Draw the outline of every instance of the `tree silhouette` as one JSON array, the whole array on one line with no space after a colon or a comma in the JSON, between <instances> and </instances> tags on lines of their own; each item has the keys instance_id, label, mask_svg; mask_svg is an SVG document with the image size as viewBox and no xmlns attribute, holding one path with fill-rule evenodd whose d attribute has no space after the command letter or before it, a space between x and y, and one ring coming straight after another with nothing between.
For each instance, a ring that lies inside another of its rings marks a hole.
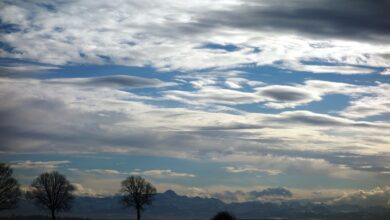
<instances>
[{"instance_id":1,"label":"tree silhouette","mask_svg":"<svg viewBox=\"0 0 390 220\"><path fill-rule=\"evenodd\" d=\"M0 163L0 211L2 210L15 208L21 194L20 188L18 183L16 179L12 177L13 170L10 167L10 166L3 163Z\"/></svg>"},{"instance_id":2,"label":"tree silhouette","mask_svg":"<svg viewBox=\"0 0 390 220\"><path fill-rule=\"evenodd\" d=\"M235 217L230 214L229 213L224 211L225 212L220 212L215 215L211 220L235 220Z\"/></svg>"},{"instance_id":3,"label":"tree silhouette","mask_svg":"<svg viewBox=\"0 0 390 220\"><path fill-rule=\"evenodd\" d=\"M137 213L137 220L140 220L140 212L144 210L144 206L151 204L156 193L156 188L150 183L143 178L139 176L130 176L125 179L121 184L121 193L123 193L123 197L122 200L123 204L127 207L132 207L136 209Z\"/></svg>"},{"instance_id":4,"label":"tree silhouette","mask_svg":"<svg viewBox=\"0 0 390 220\"><path fill-rule=\"evenodd\" d=\"M72 194L75 188L64 176L56 171L48 173L48 172L42 174L35 179L31 185L32 190L27 194L29 198L33 200L39 206L49 210L51 214L52 219L55 220L56 218L56 214L60 211L65 211L71 209L71 204L74 198Z\"/></svg>"}]
</instances>

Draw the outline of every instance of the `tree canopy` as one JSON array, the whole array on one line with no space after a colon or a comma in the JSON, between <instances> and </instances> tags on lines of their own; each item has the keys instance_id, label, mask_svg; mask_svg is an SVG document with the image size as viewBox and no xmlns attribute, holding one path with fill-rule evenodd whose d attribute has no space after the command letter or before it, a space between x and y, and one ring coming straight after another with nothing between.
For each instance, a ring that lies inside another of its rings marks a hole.
<instances>
[{"instance_id":1,"label":"tree canopy","mask_svg":"<svg viewBox=\"0 0 390 220\"><path fill-rule=\"evenodd\" d=\"M16 207L18 201L21 194L20 187L16 179L12 177L13 171L10 167L10 166L3 163L0 163L0 210L11 209Z\"/></svg>"},{"instance_id":2,"label":"tree canopy","mask_svg":"<svg viewBox=\"0 0 390 220\"><path fill-rule=\"evenodd\" d=\"M72 194L75 188L63 175L55 171L49 173L47 172L42 174L35 179L31 185L32 190L29 192L28 197L33 200L34 200L37 205L46 209L50 210L52 219L56 219L56 214L60 211L65 211L71 209L71 204L74 198Z\"/></svg>"},{"instance_id":3,"label":"tree canopy","mask_svg":"<svg viewBox=\"0 0 390 220\"><path fill-rule=\"evenodd\" d=\"M150 183L143 178L139 176L131 176L122 181L121 193L123 193L122 201L125 206L135 208L137 212L137 219L140 220L140 212L143 211L145 206L151 204L156 193L156 188Z\"/></svg>"}]
</instances>

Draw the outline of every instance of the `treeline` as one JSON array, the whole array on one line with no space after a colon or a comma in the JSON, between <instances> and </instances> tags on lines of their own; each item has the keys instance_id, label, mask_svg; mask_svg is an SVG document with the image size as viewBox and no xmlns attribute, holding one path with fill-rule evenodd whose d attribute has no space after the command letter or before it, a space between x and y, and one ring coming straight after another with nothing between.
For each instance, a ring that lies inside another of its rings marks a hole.
<instances>
[{"instance_id":1,"label":"treeline","mask_svg":"<svg viewBox=\"0 0 390 220\"><path fill-rule=\"evenodd\" d=\"M0 162L0 211L16 208L19 201L22 196L29 200L33 201L37 207L47 210L50 215L52 220L56 220L59 212L70 210L75 197L72 195L76 189L75 186L68 181L65 176L56 171L49 172L45 172L41 174L33 180L28 190L23 194L21 191L18 181L12 176L13 172L10 166ZM142 211L144 210L146 206L151 205L157 192L156 188L151 183L139 176L130 176L122 181L120 191L122 195L121 200L121 204L126 207L134 208L136 212L137 220L140 220ZM222 212L213 217L214 220L228 220L235 219L228 212ZM7 219L51 219L49 218L42 218L42 216L29 216L27 217L10 217ZM79 218L61 218L59 219L72 220L82 220Z\"/></svg>"},{"instance_id":2,"label":"treeline","mask_svg":"<svg viewBox=\"0 0 390 220\"><path fill-rule=\"evenodd\" d=\"M37 207L47 210L50 214L52 220L56 220L58 212L67 211L71 209L74 198L73 194L76 188L67 180L65 176L56 171L43 173L33 180L28 191L23 195L29 200L33 201ZM153 185L143 178L139 176L129 176L122 182L120 191L123 195L121 201L122 205L126 207L133 207L137 214L137 219L140 220L142 212L146 206L151 204L157 191ZM10 166L0 162L0 210L15 209L18 203L18 202L22 195L19 183L12 175L13 171Z\"/></svg>"}]
</instances>

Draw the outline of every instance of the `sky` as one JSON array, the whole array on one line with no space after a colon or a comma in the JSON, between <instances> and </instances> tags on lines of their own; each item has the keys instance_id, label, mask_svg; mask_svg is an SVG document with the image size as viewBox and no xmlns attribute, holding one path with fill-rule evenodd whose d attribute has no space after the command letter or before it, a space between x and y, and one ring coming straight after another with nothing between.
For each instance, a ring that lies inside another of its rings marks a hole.
<instances>
[{"instance_id":1,"label":"sky","mask_svg":"<svg viewBox=\"0 0 390 220\"><path fill-rule=\"evenodd\" d=\"M173 0L109 1L86 0L70 1L54 0L12 1L2 0L0 7L0 160L11 164L18 179L25 188L36 176L45 171L58 170L76 185L80 195L99 196L117 194L122 180L131 175L141 175L153 183L160 193L170 188L182 195L216 197L228 202L235 201L262 200L267 193L270 199L315 199L332 198L336 201L366 201L372 195L385 205L390 205L390 16L390 1L346 0L257 0L213 0L179 1Z\"/></svg>"}]
</instances>

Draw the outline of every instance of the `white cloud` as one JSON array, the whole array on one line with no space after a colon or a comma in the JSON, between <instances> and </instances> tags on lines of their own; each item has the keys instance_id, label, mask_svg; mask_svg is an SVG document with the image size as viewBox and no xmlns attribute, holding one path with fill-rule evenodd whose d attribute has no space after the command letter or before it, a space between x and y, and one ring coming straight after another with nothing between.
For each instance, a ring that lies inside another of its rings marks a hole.
<instances>
[{"instance_id":1,"label":"white cloud","mask_svg":"<svg viewBox=\"0 0 390 220\"><path fill-rule=\"evenodd\" d=\"M361 190L357 192L350 193L346 193L343 195L339 197L334 199L331 203L332 204L351 204L358 205L366 207L373 206L381 206L390 207L390 186L382 186L384 187L379 187L369 190Z\"/></svg>"},{"instance_id":2,"label":"white cloud","mask_svg":"<svg viewBox=\"0 0 390 220\"><path fill-rule=\"evenodd\" d=\"M98 197L101 196L107 195L107 194L100 192L99 192L94 189L88 187L84 187L82 184L78 183L73 183L71 184L75 187L75 191L74 194L78 196Z\"/></svg>"},{"instance_id":3,"label":"white cloud","mask_svg":"<svg viewBox=\"0 0 390 220\"><path fill-rule=\"evenodd\" d=\"M383 75L390 75L390 68L387 68L385 69L380 73Z\"/></svg>"},{"instance_id":4,"label":"white cloud","mask_svg":"<svg viewBox=\"0 0 390 220\"><path fill-rule=\"evenodd\" d=\"M233 166L229 166L225 167L225 171L231 173L263 173L267 175L278 175L282 173L282 171L278 170L266 169L262 169L254 166L248 165L244 166L236 166L238 167Z\"/></svg>"},{"instance_id":5,"label":"white cloud","mask_svg":"<svg viewBox=\"0 0 390 220\"><path fill-rule=\"evenodd\" d=\"M276 171L283 174L312 176L319 175L326 176L331 178L340 179L357 179L370 176L372 174L357 171L345 165L341 165L333 164L323 159L282 156L268 155L239 154L225 155L213 158L216 161L229 161L233 162L246 163L246 168L238 166L236 167L228 167L227 172L246 172L273 171L272 175L276 175Z\"/></svg>"},{"instance_id":6,"label":"white cloud","mask_svg":"<svg viewBox=\"0 0 390 220\"><path fill-rule=\"evenodd\" d=\"M182 173L173 171L169 169L165 170L153 170L135 171L131 172L132 175L142 175L149 176L153 178L179 178L183 177L188 178L192 178L197 177L193 174L187 173Z\"/></svg>"},{"instance_id":7,"label":"white cloud","mask_svg":"<svg viewBox=\"0 0 390 220\"><path fill-rule=\"evenodd\" d=\"M91 169L89 170L85 170L85 172L96 173L106 175L115 175L124 174L118 171L119 170L105 169Z\"/></svg>"},{"instance_id":8,"label":"white cloud","mask_svg":"<svg viewBox=\"0 0 390 220\"><path fill-rule=\"evenodd\" d=\"M66 170L80 174L84 174L101 175L125 175L128 173L117 171L119 170L109 169L91 169L81 170L77 168L69 168Z\"/></svg>"},{"instance_id":9,"label":"white cloud","mask_svg":"<svg viewBox=\"0 0 390 220\"><path fill-rule=\"evenodd\" d=\"M389 95L390 84L380 83L379 85L371 87L367 90L371 92L370 95L359 98L353 100L350 104L341 114L342 115L351 118L362 118L379 115L386 114L390 112L390 93Z\"/></svg>"},{"instance_id":10,"label":"white cloud","mask_svg":"<svg viewBox=\"0 0 390 220\"><path fill-rule=\"evenodd\" d=\"M66 160L58 161L35 161L27 160L25 161L15 161L11 162L11 164L12 168L21 169L37 169L41 170L50 171L57 169L58 167L62 165L71 163L71 162Z\"/></svg>"},{"instance_id":11,"label":"white cloud","mask_svg":"<svg viewBox=\"0 0 390 220\"><path fill-rule=\"evenodd\" d=\"M250 28L257 16L270 15L271 13L262 14L261 11L274 6L268 2L252 5L246 1L201 1L180 3L176 1L145 1L141 4L134 1L113 2L85 0L74 2L51 3L56 9L51 11L32 2L2 3L0 14L3 21L17 25L22 31L3 34L3 41L17 52L0 51L6 57L30 59L52 64L81 63L111 63L134 66L152 65L161 70L192 70L208 68L240 66L245 64L274 65L292 70L307 71L317 73L332 72L342 74L367 74L373 72L369 67L389 67L389 60L380 54L389 54L390 48L387 44L358 41L334 35L331 40L326 34L323 39L304 32L311 28L295 30L280 30L286 27L271 28L266 24ZM209 42L222 45L235 45L240 49L235 51L227 51L220 49L205 48L201 46ZM243 14L260 10L251 18L231 19L244 9ZM275 20L258 18L255 23L270 22ZM304 62L321 61L329 65L316 65ZM243 22L243 25L233 25L237 22ZM221 21L219 16L227 17ZM290 28L299 26L289 25ZM293 19L289 22L298 22Z\"/></svg>"},{"instance_id":12,"label":"white cloud","mask_svg":"<svg viewBox=\"0 0 390 220\"><path fill-rule=\"evenodd\" d=\"M386 123L361 121L307 111L289 111L278 114L213 112L181 107L175 108L143 103L144 100L150 100L156 97L140 97L130 92L121 91L115 87L93 87L86 89L81 85L48 83L44 80L18 79L0 79L0 94L2 121L1 125L5 135L1 136L4 152L25 152L99 153L106 152L137 155L148 155L211 160L215 159L229 162L244 162L252 157L261 162L263 158L256 157L267 153L281 164L264 166L251 163L247 164L266 170L279 170L286 174L290 163L307 165L297 166L303 170L314 175L323 172L325 176L339 178L336 170L347 178L356 175L351 168L336 165L324 160L287 157L278 157L284 154L293 154L305 155L304 151L326 152L331 155L343 152L367 155L384 154L389 153L388 144L390 140L386 135L389 129ZM345 89L343 85L320 82L327 86L317 88L320 93ZM345 92L358 93L352 85ZM315 84L312 80L303 85ZM316 165L321 172L314 172ZM166 171L165 175L176 175ZM235 163L231 166L239 167Z\"/></svg>"},{"instance_id":13,"label":"white cloud","mask_svg":"<svg viewBox=\"0 0 390 220\"><path fill-rule=\"evenodd\" d=\"M188 104L199 105L227 105L250 104L259 103L264 104L265 107L277 109L293 108L321 100L325 95L338 94L355 97L357 98L361 96L370 94L371 90L375 90L376 86L370 87L369 86L365 87L345 83L315 80L308 80L303 83L305 84L285 85L264 85L264 83L252 81L246 83L251 85L255 91L240 91L237 82L235 87L227 86L233 89L227 89L219 87L216 79L210 80L208 78L190 82L192 83L196 83L196 91L180 90L169 90L164 92L166 99L174 100ZM226 80L230 80L228 77Z\"/></svg>"}]
</instances>

